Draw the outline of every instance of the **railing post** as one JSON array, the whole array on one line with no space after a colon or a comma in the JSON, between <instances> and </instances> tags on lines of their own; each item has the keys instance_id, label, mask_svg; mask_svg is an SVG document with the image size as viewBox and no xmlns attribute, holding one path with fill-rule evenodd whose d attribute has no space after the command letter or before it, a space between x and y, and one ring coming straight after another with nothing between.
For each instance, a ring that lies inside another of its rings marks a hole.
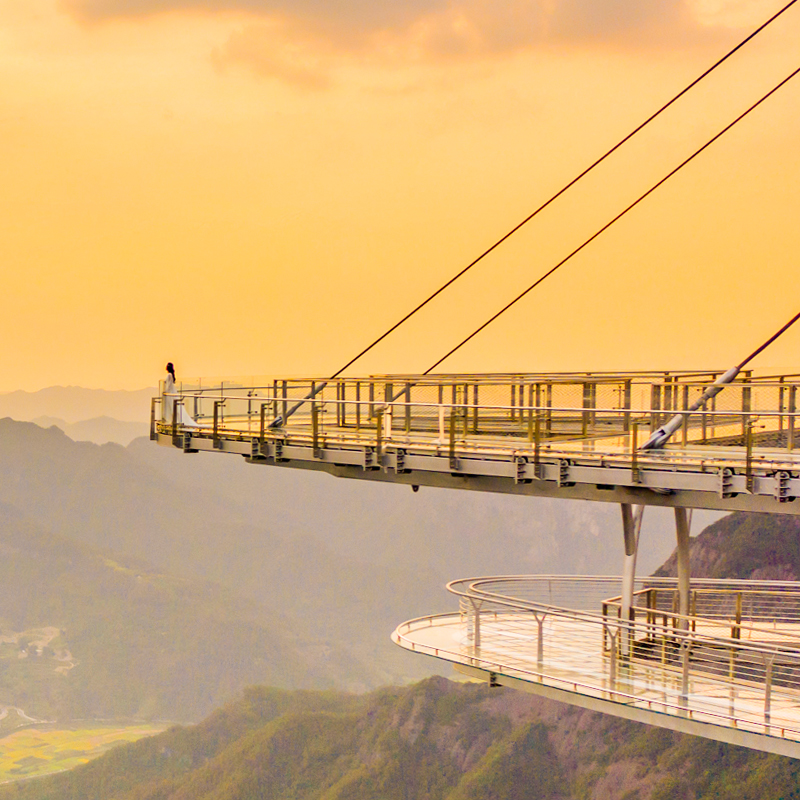
<instances>
[{"instance_id":1,"label":"railing post","mask_svg":"<svg viewBox=\"0 0 800 800\"><path fill-rule=\"evenodd\" d=\"M321 458L321 450L319 446L319 408L316 400L311 400L311 415L312 437L312 441L313 457L318 459Z\"/></svg>"},{"instance_id":2,"label":"railing post","mask_svg":"<svg viewBox=\"0 0 800 800\"><path fill-rule=\"evenodd\" d=\"M773 667L775 659L775 654L764 655L765 667L765 685L764 708L764 714L765 732L769 733L771 718L771 694L773 678Z\"/></svg>"},{"instance_id":3,"label":"railing post","mask_svg":"<svg viewBox=\"0 0 800 800\"><path fill-rule=\"evenodd\" d=\"M463 435L465 439L468 437L469 431L469 415L468 411L469 399L469 385L465 383L463 386L463 397L462 395L463 406L461 411L463 420Z\"/></svg>"},{"instance_id":4,"label":"railing post","mask_svg":"<svg viewBox=\"0 0 800 800\"><path fill-rule=\"evenodd\" d=\"M753 439L753 422L748 416L744 424L745 426L746 466L745 472L746 478L746 489L748 493L753 493L754 485L753 465L752 461Z\"/></svg>"},{"instance_id":5,"label":"railing post","mask_svg":"<svg viewBox=\"0 0 800 800\"><path fill-rule=\"evenodd\" d=\"M473 384L473 433L477 435L479 432L479 386L477 382Z\"/></svg>"},{"instance_id":6,"label":"railing post","mask_svg":"<svg viewBox=\"0 0 800 800\"><path fill-rule=\"evenodd\" d=\"M356 381L355 388L355 396L356 406L355 410L356 422L356 431L360 431L361 425L361 402L360 404L361 394L360 390L361 386L360 381Z\"/></svg>"},{"instance_id":7,"label":"railing post","mask_svg":"<svg viewBox=\"0 0 800 800\"><path fill-rule=\"evenodd\" d=\"M458 465L455 448L456 434L456 409L453 405L450 410L449 423L449 463L451 471L457 471Z\"/></svg>"},{"instance_id":8,"label":"railing post","mask_svg":"<svg viewBox=\"0 0 800 800\"><path fill-rule=\"evenodd\" d=\"M262 403L260 410L260 419L259 442L259 455L264 455L265 449L265 439L266 417L266 411L267 403Z\"/></svg>"},{"instance_id":9,"label":"railing post","mask_svg":"<svg viewBox=\"0 0 800 800\"><path fill-rule=\"evenodd\" d=\"M174 446L178 446L177 442L178 432L177 420L178 418L178 408L177 397L172 397L172 441Z\"/></svg>"},{"instance_id":10,"label":"railing post","mask_svg":"<svg viewBox=\"0 0 800 800\"><path fill-rule=\"evenodd\" d=\"M630 429L631 415L630 411L632 398L632 383L630 379L624 380L623 389L623 407L625 410L623 414L623 432L626 432Z\"/></svg>"},{"instance_id":11,"label":"railing post","mask_svg":"<svg viewBox=\"0 0 800 800\"><path fill-rule=\"evenodd\" d=\"M661 404L661 386L657 384L651 384L651 400L650 429L651 435L660 426L660 415L659 413Z\"/></svg>"},{"instance_id":12,"label":"railing post","mask_svg":"<svg viewBox=\"0 0 800 800\"><path fill-rule=\"evenodd\" d=\"M220 438L219 432L222 414L222 408L224 404L224 400L214 400L213 427L213 449L222 449L222 442Z\"/></svg>"},{"instance_id":13,"label":"railing post","mask_svg":"<svg viewBox=\"0 0 800 800\"><path fill-rule=\"evenodd\" d=\"M617 679L617 652L619 629L612 631L611 627L604 623L604 628L607 628L610 648L609 669L609 681L610 691L613 692L615 688Z\"/></svg>"},{"instance_id":14,"label":"railing post","mask_svg":"<svg viewBox=\"0 0 800 800\"><path fill-rule=\"evenodd\" d=\"M406 402L405 411L405 432L408 434L411 430L411 383L406 383L405 388L405 398Z\"/></svg>"},{"instance_id":15,"label":"railing post","mask_svg":"<svg viewBox=\"0 0 800 800\"><path fill-rule=\"evenodd\" d=\"M704 402L700 409L699 409L701 413L702 437L701 443L706 445L708 436L707 435L707 406Z\"/></svg>"},{"instance_id":16,"label":"railing post","mask_svg":"<svg viewBox=\"0 0 800 800\"><path fill-rule=\"evenodd\" d=\"M690 414L686 413L683 417L682 432L682 446L686 448L688 441L688 431L690 418ZM683 385L683 410L687 412L689 405L689 385Z\"/></svg>"},{"instance_id":17,"label":"railing post","mask_svg":"<svg viewBox=\"0 0 800 800\"><path fill-rule=\"evenodd\" d=\"M688 705L689 684L690 670L690 645L688 639L684 638L680 644L682 664L681 689L680 704L684 707ZM686 713L681 709L679 713Z\"/></svg>"},{"instance_id":18,"label":"railing post","mask_svg":"<svg viewBox=\"0 0 800 800\"><path fill-rule=\"evenodd\" d=\"M537 623L538 630L537 643L537 670L540 677L540 681L542 680L543 660L544 651L543 650L543 628L545 616L536 614L535 616Z\"/></svg>"},{"instance_id":19,"label":"railing post","mask_svg":"<svg viewBox=\"0 0 800 800\"><path fill-rule=\"evenodd\" d=\"M481 631L480 610L482 602L469 598L473 613L472 646L473 664L477 666L480 657L481 639Z\"/></svg>"},{"instance_id":20,"label":"railing post","mask_svg":"<svg viewBox=\"0 0 800 800\"><path fill-rule=\"evenodd\" d=\"M742 413L743 411L742 423L743 433L745 433L746 429L750 422L750 419L746 412L751 411L751 388L748 384L742 387Z\"/></svg>"},{"instance_id":21,"label":"railing post","mask_svg":"<svg viewBox=\"0 0 800 800\"><path fill-rule=\"evenodd\" d=\"M787 449L791 452L794 448L795 426L795 417L793 416L796 411L796 391L797 387L793 385L789 390L789 402L787 422L788 436Z\"/></svg>"},{"instance_id":22,"label":"railing post","mask_svg":"<svg viewBox=\"0 0 800 800\"><path fill-rule=\"evenodd\" d=\"M546 395L545 404L547 409L546 416L546 422L545 435L549 438L552 434L552 393L553 387L552 383L548 383L546 387Z\"/></svg>"},{"instance_id":23,"label":"railing post","mask_svg":"<svg viewBox=\"0 0 800 800\"><path fill-rule=\"evenodd\" d=\"M631 481L635 484L640 483L641 477L640 470L638 464L638 423L634 421L631 425L630 437L631 455Z\"/></svg>"},{"instance_id":24,"label":"railing post","mask_svg":"<svg viewBox=\"0 0 800 800\"><path fill-rule=\"evenodd\" d=\"M742 591L736 593L736 597L735 623L732 628L732 632L731 639L741 640L742 603Z\"/></svg>"},{"instance_id":25,"label":"railing post","mask_svg":"<svg viewBox=\"0 0 800 800\"><path fill-rule=\"evenodd\" d=\"M529 443L533 443L534 439L533 420L534 412L533 408L534 404L533 399L533 388L532 384L529 388L528 399L527 426L528 439Z\"/></svg>"},{"instance_id":26,"label":"railing post","mask_svg":"<svg viewBox=\"0 0 800 800\"><path fill-rule=\"evenodd\" d=\"M383 428L383 410L379 409L376 413L376 448L375 452L376 456L376 460L379 468L382 464ZM372 383L369 388L372 389Z\"/></svg>"},{"instance_id":27,"label":"railing post","mask_svg":"<svg viewBox=\"0 0 800 800\"><path fill-rule=\"evenodd\" d=\"M157 400L160 404L160 399L155 397L151 398L150 421L150 440L154 441L158 439L156 424L156 414L155 410Z\"/></svg>"}]
</instances>

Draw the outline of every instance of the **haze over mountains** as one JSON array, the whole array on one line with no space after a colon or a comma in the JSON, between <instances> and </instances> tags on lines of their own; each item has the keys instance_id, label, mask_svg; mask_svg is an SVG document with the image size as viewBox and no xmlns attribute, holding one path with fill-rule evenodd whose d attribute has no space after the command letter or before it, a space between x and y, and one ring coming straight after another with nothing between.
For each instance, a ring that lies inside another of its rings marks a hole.
<instances>
[{"instance_id":1,"label":"haze over mountains","mask_svg":"<svg viewBox=\"0 0 800 800\"><path fill-rule=\"evenodd\" d=\"M116 718L198 720L256 683L282 689L254 688L198 725L125 746L73 772L0 789L1 797L146 800L274 797L278 800L531 799L671 800L677 798L772 800L800 797L794 762L649 728L504 690L451 684L435 677L413 687L365 690L449 670L448 665L400 650L387 637L404 618L454 608L443 582L472 574L547 572L619 573L621 554L619 511L615 506L428 490L342 480L302 471L249 464L234 455L185 454L138 437L127 446L74 441L61 428L4 418L0 424L0 705L18 706L39 719ZM692 542L693 572L719 576L796 577L800 572L795 519L736 514L717 521ZM651 572L674 549L671 513L647 511L640 573ZM300 687L354 690L359 693L285 691ZM718 515L695 515L695 531Z\"/></svg>"},{"instance_id":2,"label":"haze over mountains","mask_svg":"<svg viewBox=\"0 0 800 800\"><path fill-rule=\"evenodd\" d=\"M91 441L96 443L115 442L126 445L135 438L146 435L148 430L150 399L157 390L148 388L132 391L117 391L53 386L35 392L17 391L0 394L0 418L7 416L22 421L32 421L44 428L56 425L75 441Z\"/></svg>"},{"instance_id":3,"label":"haze over mountains","mask_svg":"<svg viewBox=\"0 0 800 800\"><path fill-rule=\"evenodd\" d=\"M298 470L250 465L235 455L186 454L139 438L127 446L73 441L58 428L0 419L0 503L39 536L60 536L61 547L76 547L107 566L99 572L86 568L85 597L111 591L117 615L124 613L126 589L112 583L133 572L187 588L183 595L173 587L171 605L161 611L171 626L193 628L183 615L192 613L192 593L212 592L209 603L196 605L195 616L229 621L231 632L253 624L254 642L266 642L272 634L277 644L272 664L262 644L254 644L255 661L262 660L262 676L235 670L225 686L199 668L194 672L205 700L182 708L146 694L129 699L126 714L144 707L175 718L196 718L252 680L286 686L333 686L361 690L392 682L404 682L447 668L434 661L409 654L391 644L389 634L401 620L452 608L455 601L442 590L447 580L475 574L540 573L619 573L621 554L619 511L614 505L574 503L444 490L413 493L406 487L346 481ZM672 550L671 514L647 513L642 571L653 570ZM59 391L40 393L30 417L43 408L62 419L75 419L83 390L64 389L62 406ZM135 408L144 416L149 411L149 390L142 391L131 407L133 393L95 393L92 411ZM69 581L69 557L37 580L44 608ZM74 626L85 612L73 603L70 613L49 621L43 612L34 620L36 625ZM31 572L37 549L26 551L19 536L14 544ZM111 613L99 637L113 643ZM127 646L124 635L116 640L121 664ZM18 594L13 581L7 585L6 597ZM152 592L153 610L165 597ZM238 649L244 634L232 634ZM278 665L278 651L290 656ZM144 625L148 615L136 610Z\"/></svg>"},{"instance_id":4,"label":"haze over mountains","mask_svg":"<svg viewBox=\"0 0 800 800\"><path fill-rule=\"evenodd\" d=\"M0 394L0 418L8 416L18 420L29 421L42 416L59 418L70 424L104 416L122 421L145 422L149 419L150 399L156 393L156 388L145 388L131 391L121 390L116 391L69 386L53 386L33 392L19 390Z\"/></svg>"}]
</instances>

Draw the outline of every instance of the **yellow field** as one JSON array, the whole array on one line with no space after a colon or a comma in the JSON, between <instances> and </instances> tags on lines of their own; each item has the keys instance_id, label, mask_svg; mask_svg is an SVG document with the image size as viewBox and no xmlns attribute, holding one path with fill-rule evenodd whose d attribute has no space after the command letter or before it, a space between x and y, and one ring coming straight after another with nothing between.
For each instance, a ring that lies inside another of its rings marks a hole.
<instances>
[{"instance_id":1,"label":"yellow field","mask_svg":"<svg viewBox=\"0 0 800 800\"><path fill-rule=\"evenodd\" d=\"M0 740L0 784L66 770L87 762L119 743L130 742L161 732L165 729L166 725L139 725L126 727L114 726L101 726L71 730L65 729L30 728L13 733Z\"/></svg>"}]
</instances>

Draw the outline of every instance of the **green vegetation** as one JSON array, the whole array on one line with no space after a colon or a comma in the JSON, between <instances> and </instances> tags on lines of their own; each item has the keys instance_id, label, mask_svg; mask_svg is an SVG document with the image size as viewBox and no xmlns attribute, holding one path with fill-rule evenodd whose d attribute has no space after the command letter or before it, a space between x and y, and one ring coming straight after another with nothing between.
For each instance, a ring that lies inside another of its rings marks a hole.
<instances>
[{"instance_id":1,"label":"green vegetation","mask_svg":"<svg viewBox=\"0 0 800 800\"><path fill-rule=\"evenodd\" d=\"M499 551L517 567L533 533L527 529L516 544L505 520L501 526L504 548L491 548L492 531L481 521L479 537L457 527L458 548L443 521L441 537L413 537L405 507L388 488L381 496L381 534L368 529L361 500L331 522L331 498L322 487L312 506L319 511L318 525L300 525L286 510L296 511L295 477L222 459L194 460L170 451L161 472L150 464L165 452L151 447L137 457L121 448L75 444L56 431L31 430L9 420L0 420L0 719L0 768L14 779L62 769L95 753L90 745L107 746L106 734L78 733L47 744L6 734L40 719L195 720L238 695L246 684L273 684L285 689L252 689L196 726L176 728L118 747L72 770L0 788L0 800L251 800L629 800L800 800L796 762L640 726L503 690L431 679L408 688L389 688L362 695L288 688L366 687L399 676L385 667L389 660L423 671L431 664L389 646L387 632L398 619L438 608L441 582L480 563L489 572L505 569L491 554ZM768 578L800 576L800 523L788 518L733 515L710 527L692 543L694 574ZM219 461L250 494L239 500L214 496ZM198 578L222 579L265 604L244 600L218 585ZM239 513L252 494L262 499L250 519ZM351 490L323 479L331 494ZM445 518L465 513L443 504ZM271 496L257 489L274 483Z\"/></svg>"},{"instance_id":2,"label":"green vegetation","mask_svg":"<svg viewBox=\"0 0 800 800\"><path fill-rule=\"evenodd\" d=\"M384 689L367 695L254 689L196 726L172 728L156 736L118 747L71 772L0 788L0 800L254 800L524 800L796 800L800 797L800 763L636 724L506 690L433 678L411 687Z\"/></svg>"},{"instance_id":3,"label":"green vegetation","mask_svg":"<svg viewBox=\"0 0 800 800\"><path fill-rule=\"evenodd\" d=\"M691 560L692 574L698 577L776 580L800 580L800 518L788 515L735 513L724 517L706 528L691 541ZM676 572L676 557L674 553L655 574L662 576L674 576Z\"/></svg>"}]
</instances>

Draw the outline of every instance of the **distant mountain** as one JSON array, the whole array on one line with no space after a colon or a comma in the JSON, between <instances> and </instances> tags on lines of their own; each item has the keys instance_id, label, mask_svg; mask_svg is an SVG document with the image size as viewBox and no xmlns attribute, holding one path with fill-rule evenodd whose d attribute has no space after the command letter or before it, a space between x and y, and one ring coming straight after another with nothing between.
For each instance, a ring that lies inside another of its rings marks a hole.
<instances>
[{"instance_id":1,"label":"distant mountain","mask_svg":"<svg viewBox=\"0 0 800 800\"><path fill-rule=\"evenodd\" d=\"M410 491L408 487L363 483L277 467L254 466L233 455L189 454L136 439L128 448L71 441L60 429L0 419L0 501L14 506L44 527L73 541L151 563L168 574L216 582L266 608L279 609L302 638L321 642L334 651L349 651L372 672L357 672L363 690L383 683L418 679L441 665L394 648L388 634L402 620L455 607L442 587L450 579L476 574L540 572L618 573L622 552L619 509L612 505L533 499L448 490ZM653 568L670 553L673 533L659 529L659 515L651 514L644 534ZM342 673L339 685L357 688L353 673Z\"/></svg>"},{"instance_id":2,"label":"distant mountain","mask_svg":"<svg viewBox=\"0 0 800 800\"><path fill-rule=\"evenodd\" d=\"M712 524L690 541L690 562L692 575L697 577L800 581L800 518L788 515L735 513L727 516ZM675 576L677 572L677 556L675 552L654 574L658 576Z\"/></svg>"},{"instance_id":3,"label":"distant mountain","mask_svg":"<svg viewBox=\"0 0 800 800\"><path fill-rule=\"evenodd\" d=\"M626 721L508 690L431 678L412 687L383 689L364 696L254 688L195 727L173 729L152 738L118 748L88 764L64 774L0 788L0 800L252 800L516 800L800 800L800 764L796 761ZM707 529L693 542L695 554L708 554L717 577L726 577L721 560L726 535L734 546L731 567L738 571L746 561L752 574L784 562L795 551L787 518L734 514Z\"/></svg>"},{"instance_id":4,"label":"distant mountain","mask_svg":"<svg viewBox=\"0 0 800 800\"><path fill-rule=\"evenodd\" d=\"M212 584L173 578L128 558L115 558L49 533L6 504L0 509L0 706L17 706L38 719L125 718L197 719L254 681L290 687L331 685L333 674L349 669L358 675L359 665L352 659L336 664L337 653L324 660L313 643L301 640L275 615L253 606Z\"/></svg>"},{"instance_id":5,"label":"distant mountain","mask_svg":"<svg viewBox=\"0 0 800 800\"><path fill-rule=\"evenodd\" d=\"M107 416L103 416L72 423L68 423L62 419L54 417L43 416L30 420L42 428L57 427L75 441L88 441L98 444L103 444L111 442L125 446L135 439L147 435L149 427L148 422L123 421Z\"/></svg>"},{"instance_id":6,"label":"distant mountain","mask_svg":"<svg viewBox=\"0 0 800 800\"><path fill-rule=\"evenodd\" d=\"M157 391L154 387L130 391L123 390L113 391L108 390L53 386L35 392L17 391L0 394L0 418L8 416L18 420L29 421L42 416L56 417L71 423L107 416L117 420L144 423L148 422L150 413L150 399Z\"/></svg>"},{"instance_id":7,"label":"distant mountain","mask_svg":"<svg viewBox=\"0 0 800 800\"><path fill-rule=\"evenodd\" d=\"M385 689L363 696L250 689L242 700L226 707L193 728L174 728L153 738L122 746L71 772L0 788L0 800L256 800L580 800L791 800L800 797L797 762L612 718L507 690L431 678L413 687Z\"/></svg>"}]
</instances>

